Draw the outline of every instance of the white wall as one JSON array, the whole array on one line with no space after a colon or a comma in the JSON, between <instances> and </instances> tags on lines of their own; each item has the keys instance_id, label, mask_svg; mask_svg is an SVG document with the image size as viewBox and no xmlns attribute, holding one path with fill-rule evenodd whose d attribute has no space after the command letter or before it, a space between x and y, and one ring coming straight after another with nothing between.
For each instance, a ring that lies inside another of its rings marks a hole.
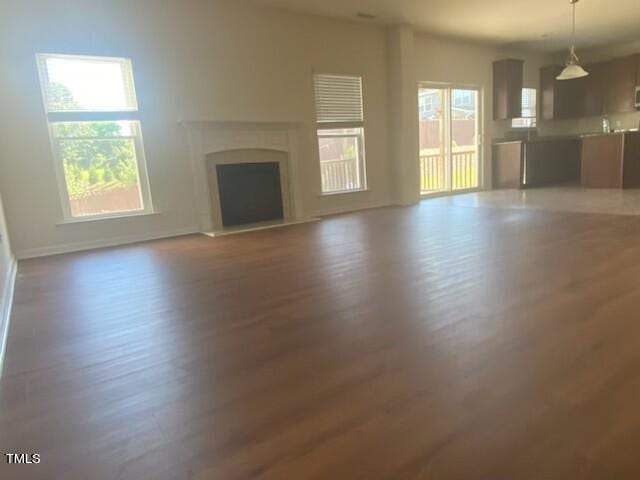
<instances>
[{"instance_id":1,"label":"white wall","mask_svg":"<svg viewBox=\"0 0 640 480\"><path fill-rule=\"evenodd\" d=\"M1 193L0 194L0 375L1 377L4 353L8 331L10 308L12 302L13 288L13 283L15 278L16 266L15 260L12 252L5 220L4 212Z\"/></svg>"},{"instance_id":2,"label":"white wall","mask_svg":"<svg viewBox=\"0 0 640 480\"><path fill-rule=\"evenodd\" d=\"M180 119L301 122L303 126L302 153L303 207L308 215L389 204L391 189L387 160L386 35L382 29L360 24L240 6L214 0L67 0L23 0L4 7L0 15L0 111L13 113L0 119L1 142L0 185L8 200L6 210L15 250L20 256L43 253L54 247L79 246L143 236L195 230L197 225L185 132L177 123ZM161 213L151 216L58 226L62 216L34 57L37 52L123 56L132 58L140 107L144 140L154 204ZM319 169L315 144L312 71L361 74L363 78L369 192L319 197Z\"/></svg>"},{"instance_id":3,"label":"white wall","mask_svg":"<svg viewBox=\"0 0 640 480\"><path fill-rule=\"evenodd\" d=\"M13 256L9 240L8 231L6 225L2 200L1 195L0 196L0 333L2 330L2 321L3 301L10 279L8 278L10 271L13 266Z\"/></svg>"}]
</instances>

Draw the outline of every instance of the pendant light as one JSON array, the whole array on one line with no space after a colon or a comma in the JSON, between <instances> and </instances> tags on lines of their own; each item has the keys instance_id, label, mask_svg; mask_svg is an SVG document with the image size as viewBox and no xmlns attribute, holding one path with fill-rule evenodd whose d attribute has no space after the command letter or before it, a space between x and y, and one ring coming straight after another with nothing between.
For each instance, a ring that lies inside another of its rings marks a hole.
<instances>
[{"instance_id":1,"label":"pendant light","mask_svg":"<svg viewBox=\"0 0 640 480\"><path fill-rule=\"evenodd\" d=\"M555 78L558 80L568 80L581 78L590 74L582 68L579 63L579 60L575 52L575 13L576 5L579 0L569 0L569 2L572 6L573 12L572 35L572 44L569 52L569 56L566 62L566 65L562 72Z\"/></svg>"}]
</instances>

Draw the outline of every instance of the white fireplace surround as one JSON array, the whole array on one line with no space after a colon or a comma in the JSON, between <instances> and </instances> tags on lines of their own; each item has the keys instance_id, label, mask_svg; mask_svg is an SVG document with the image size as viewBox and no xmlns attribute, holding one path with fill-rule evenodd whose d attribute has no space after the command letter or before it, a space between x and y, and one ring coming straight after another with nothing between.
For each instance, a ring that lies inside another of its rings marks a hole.
<instances>
[{"instance_id":1,"label":"white fireplace surround","mask_svg":"<svg viewBox=\"0 0 640 480\"><path fill-rule=\"evenodd\" d=\"M295 188L297 183L299 163L298 156L298 140L299 132L298 125L294 123L268 122L231 122L209 121L182 121L187 132L195 189L196 204L201 233L219 233L224 231L222 224L218 191L210 191L217 188L215 182L209 182L207 169L213 153L246 149L272 150L287 153L287 161L280 162L280 169L287 171L283 178L288 178L288 185L282 185L282 193L289 198L283 198L284 213L285 219L283 223L296 223L304 219L300 208L301 204L299 188Z\"/></svg>"}]
</instances>

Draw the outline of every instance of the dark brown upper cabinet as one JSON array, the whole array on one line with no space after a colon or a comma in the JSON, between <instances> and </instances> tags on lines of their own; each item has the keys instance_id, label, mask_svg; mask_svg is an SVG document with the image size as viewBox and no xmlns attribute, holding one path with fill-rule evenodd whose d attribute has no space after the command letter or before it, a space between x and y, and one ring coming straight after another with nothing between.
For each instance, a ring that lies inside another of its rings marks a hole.
<instances>
[{"instance_id":1,"label":"dark brown upper cabinet","mask_svg":"<svg viewBox=\"0 0 640 480\"><path fill-rule=\"evenodd\" d=\"M493 116L494 120L504 120L522 117L523 62L525 61L516 59L505 59L493 62Z\"/></svg>"},{"instance_id":2,"label":"dark brown upper cabinet","mask_svg":"<svg viewBox=\"0 0 640 480\"><path fill-rule=\"evenodd\" d=\"M603 87L604 95L604 113L622 113L635 111L634 98L637 70L637 56L633 55L612 60L605 63Z\"/></svg>"},{"instance_id":3,"label":"dark brown upper cabinet","mask_svg":"<svg viewBox=\"0 0 640 480\"><path fill-rule=\"evenodd\" d=\"M548 66L540 68L540 79L539 108L540 111L539 116L546 120L557 118L556 111L556 76L561 72L561 67L553 66Z\"/></svg>"},{"instance_id":4,"label":"dark brown upper cabinet","mask_svg":"<svg viewBox=\"0 0 640 480\"><path fill-rule=\"evenodd\" d=\"M563 68L559 66L542 67L540 71L540 116L545 119L553 119L574 118L635 111L634 98L635 85L640 85L640 55L635 55L598 63L585 65L585 69L589 72L589 76L579 79L559 81L555 78Z\"/></svg>"},{"instance_id":5,"label":"dark brown upper cabinet","mask_svg":"<svg viewBox=\"0 0 640 480\"><path fill-rule=\"evenodd\" d=\"M604 75L606 68L606 63L597 63L586 66L590 75L577 81L581 83L582 92L580 92L581 102L581 110L578 112L580 116L595 116L603 114L604 110L604 100L603 96L604 86Z\"/></svg>"},{"instance_id":6,"label":"dark brown upper cabinet","mask_svg":"<svg viewBox=\"0 0 640 480\"><path fill-rule=\"evenodd\" d=\"M582 93L584 89L583 83L579 80L568 80L560 81L556 79L564 67L556 66L550 66L541 68L540 81L540 114L543 119L559 119L577 117L582 107L581 103Z\"/></svg>"}]
</instances>

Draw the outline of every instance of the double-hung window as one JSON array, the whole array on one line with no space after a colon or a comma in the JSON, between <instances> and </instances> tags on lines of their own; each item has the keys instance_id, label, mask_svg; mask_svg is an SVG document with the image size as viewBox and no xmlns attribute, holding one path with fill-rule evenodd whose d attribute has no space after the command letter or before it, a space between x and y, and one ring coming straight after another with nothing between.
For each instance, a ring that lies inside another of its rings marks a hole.
<instances>
[{"instance_id":1,"label":"double-hung window","mask_svg":"<svg viewBox=\"0 0 640 480\"><path fill-rule=\"evenodd\" d=\"M48 119L64 216L67 221L91 218L104 218L152 212L152 210L131 61L124 58L39 54L37 58L44 103Z\"/></svg>"},{"instance_id":2,"label":"double-hung window","mask_svg":"<svg viewBox=\"0 0 640 480\"><path fill-rule=\"evenodd\" d=\"M537 125L536 111L537 107L536 93L536 89L530 88L522 88L522 118L517 118L512 120L512 128L535 128Z\"/></svg>"},{"instance_id":3,"label":"double-hung window","mask_svg":"<svg viewBox=\"0 0 640 480\"><path fill-rule=\"evenodd\" d=\"M362 77L324 74L315 74L314 79L317 130L321 176L322 194L340 193L366 189L366 178L362 87Z\"/></svg>"}]
</instances>

